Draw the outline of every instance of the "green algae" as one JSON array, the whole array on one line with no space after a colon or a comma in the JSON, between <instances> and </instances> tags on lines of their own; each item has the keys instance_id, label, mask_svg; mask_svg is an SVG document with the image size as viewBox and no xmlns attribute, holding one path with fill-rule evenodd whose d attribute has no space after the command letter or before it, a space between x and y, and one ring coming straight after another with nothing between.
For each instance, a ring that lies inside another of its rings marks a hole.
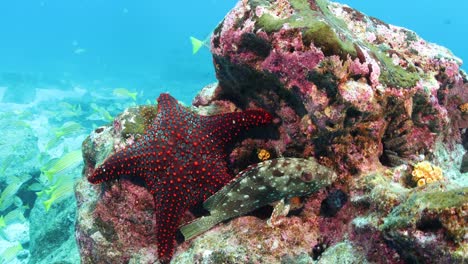
<instances>
[{"instance_id":1,"label":"green algae","mask_svg":"<svg viewBox=\"0 0 468 264\"><path fill-rule=\"evenodd\" d=\"M382 173L377 172L364 176L359 181L358 185L364 186L365 194L357 198L354 198L356 202L360 202L365 201L370 204L377 208L379 212L386 214L390 213L393 208L398 205L402 203L406 200L408 196L409 190L397 183L392 182L389 178L384 176Z\"/></svg>"},{"instance_id":2,"label":"green algae","mask_svg":"<svg viewBox=\"0 0 468 264\"><path fill-rule=\"evenodd\" d=\"M418 259L425 260L418 253L414 253L416 241L421 239L421 230L425 235L422 237L426 237L428 232L432 235L441 234L446 238L442 241L438 241L441 245L432 249L432 254L438 258L444 259L443 263L461 263L467 248L463 242L466 235L466 226L464 213L468 202L467 196L468 192L468 187L459 187L455 189L447 190L441 190L441 183L433 183L421 188L416 188L406 201L394 209L388 217L384 218L384 223L378 228L392 241L393 241L406 260L412 262L418 262Z\"/></svg>"},{"instance_id":3,"label":"green algae","mask_svg":"<svg viewBox=\"0 0 468 264\"><path fill-rule=\"evenodd\" d=\"M384 221L382 228L384 230L402 228L417 224L415 223L420 220L420 215L424 212L438 214L447 209L454 208L462 208L468 201L468 187L459 188L447 191L439 190L432 190L438 187L437 184L427 185L424 191L417 189L411 194L405 202L396 207Z\"/></svg>"},{"instance_id":4,"label":"green algae","mask_svg":"<svg viewBox=\"0 0 468 264\"><path fill-rule=\"evenodd\" d=\"M151 123L156 116L157 112L157 106L151 105L140 106L142 107L133 108L128 110L131 114L132 119L127 119L124 117L125 122L121 133L124 138L127 138L132 135L139 134L139 135L144 134ZM126 113L122 114L126 116Z\"/></svg>"},{"instance_id":5,"label":"green algae","mask_svg":"<svg viewBox=\"0 0 468 264\"><path fill-rule=\"evenodd\" d=\"M122 127L122 131L120 131L122 137L126 139L132 136L144 134L149 126L150 126L157 113L157 105L146 105L130 108L115 119ZM87 163L94 164L101 164L114 150L113 132L108 131L113 129L109 123L106 127L100 127L95 130L95 134L103 134L99 136L102 139L95 141L88 136L83 142L82 147L82 151L85 157L94 157L94 160L88 160Z\"/></svg>"},{"instance_id":6,"label":"green algae","mask_svg":"<svg viewBox=\"0 0 468 264\"><path fill-rule=\"evenodd\" d=\"M459 207L468 202L468 187L460 188L448 191L442 191L423 193L417 193L412 197L408 200L414 199L415 204L419 205L419 209L433 210L440 211L448 208Z\"/></svg>"},{"instance_id":7,"label":"green algae","mask_svg":"<svg viewBox=\"0 0 468 264\"><path fill-rule=\"evenodd\" d=\"M257 19L257 28L263 28L268 34L279 30L287 23L293 28L302 30L304 45L309 46L311 42L316 46L322 49L325 55L330 55L337 54L344 59L348 54L355 58L357 53L352 42L347 38L340 38L337 32L335 32L334 27L345 35L351 35L346 30L346 24L339 19L335 18L327 8L328 1L317 1L320 11L312 10L308 1L304 0L291 0L290 3L296 13L288 18L278 18L268 14L264 14ZM256 2L257 6L260 3Z\"/></svg>"},{"instance_id":8,"label":"green algae","mask_svg":"<svg viewBox=\"0 0 468 264\"><path fill-rule=\"evenodd\" d=\"M301 12L306 11L310 11L310 5L308 1L306 0L291 0L289 1L292 7L296 10Z\"/></svg>"},{"instance_id":9,"label":"green algae","mask_svg":"<svg viewBox=\"0 0 468 264\"><path fill-rule=\"evenodd\" d=\"M352 34L348 29L346 24L343 20L336 18L328 8L329 2L326 0L317 0L316 4L319 10L312 10L308 1L304 0L291 0L290 3L296 13L288 18L278 18L268 14L264 14L258 18L256 26L263 29L268 33L279 31L287 22L292 28L301 29L303 36L303 42L307 47L311 43L320 48L326 56L335 54L346 60L347 54L353 58L357 56L355 45L352 41ZM379 81L383 84L397 88L407 88L414 87L419 79L415 67L409 67L405 69L398 65L394 65L391 59L386 55L384 51L368 43L363 43L359 42L358 44L371 50L383 69L379 77ZM272 7L269 1L251 1L253 6L262 5ZM412 31L406 35L408 41L413 40L416 36Z\"/></svg>"},{"instance_id":10,"label":"green algae","mask_svg":"<svg viewBox=\"0 0 468 264\"><path fill-rule=\"evenodd\" d=\"M362 230L371 228L373 229L377 229L378 227L378 223L380 218L377 213L370 213L370 214L362 216L359 216L353 219L352 222L352 223L355 228L355 229L359 229Z\"/></svg>"},{"instance_id":11,"label":"green algae","mask_svg":"<svg viewBox=\"0 0 468 264\"><path fill-rule=\"evenodd\" d=\"M269 33L280 30L284 23L285 23L289 20L285 19L280 19L276 18L271 15L267 14L263 14L262 16L258 18L257 23L262 29Z\"/></svg>"},{"instance_id":12,"label":"green algae","mask_svg":"<svg viewBox=\"0 0 468 264\"><path fill-rule=\"evenodd\" d=\"M335 48L331 49L343 59L346 59L346 54L349 54L353 58L357 56L357 52L352 41L351 35L345 22L337 17L328 9L329 1L327 0L315 0L316 3L323 15L327 23L328 29L324 28L323 29L324 32L320 32L322 36L328 38L335 38L331 41L333 39L328 39L329 44L333 45ZM336 31L340 32L342 36L340 37ZM327 31L332 31L330 32L327 33ZM332 37L331 33L334 35Z\"/></svg>"},{"instance_id":13,"label":"green algae","mask_svg":"<svg viewBox=\"0 0 468 264\"><path fill-rule=\"evenodd\" d=\"M380 82L389 86L397 88L410 88L415 86L420 77L419 76L414 67L408 67L408 69L405 69L398 65L395 65L389 57L384 54L385 51L380 50L374 46L368 45L368 46L381 64L380 66L384 68L382 69L379 78Z\"/></svg>"},{"instance_id":14,"label":"green algae","mask_svg":"<svg viewBox=\"0 0 468 264\"><path fill-rule=\"evenodd\" d=\"M411 31L409 31L409 30L405 32L407 44L411 44L409 43L416 41L418 38L417 34L415 32Z\"/></svg>"},{"instance_id":15,"label":"green algae","mask_svg":"<svg viewBox=\"0 0 468 264\"><path fill-rule=\"evenodd\" d=\"M334 245L329 248L322 254L320 259L316 262L319 264L332 263L369 263L361 253L357 251L357 246L352 244L350 241L345 240Z\"/></svg>"},{"instance_id":16,"label":"green algae","mask_svg":"<svg viewBox=\"0 0 468 264\"><path fill-rule=\"evenodd\" d=\"M335 54L339 55L342 58L346 58L346 54L355 55L356 53L354 46L349 42L344 42L339 39L337 35L329 25L325 22L317 21L316 23L312 23L307 29L303 31L303 40L305 45L308 46L312 43L317 47L321 48L321 49L326 56L329 56Z\"/></svg>"},{"instance_id":17,"label":"green algae","mask_svg":"<svg viewBox=\"0 0 468 264\"><path fill-rule=\"evenodd\" d=\"M270 5L272 1L266 0L251 0L249 1L249 5L250 5L252 10L254 10L257 8L255 7L262 6L268 6Z\"/></svg>"}]
</instances>

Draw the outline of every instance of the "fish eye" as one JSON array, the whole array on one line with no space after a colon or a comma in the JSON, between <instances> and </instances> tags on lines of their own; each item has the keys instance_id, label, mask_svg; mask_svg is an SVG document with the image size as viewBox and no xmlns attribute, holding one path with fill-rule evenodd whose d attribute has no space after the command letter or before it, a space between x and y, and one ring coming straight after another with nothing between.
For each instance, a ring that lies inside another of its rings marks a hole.
<instances>
[{"instance_id":1,"label":"fish eye","mask_svg":"<svg viewBox=\"0 0 468 264\"><path fill-rule=\"evenodd\" d=\"M309 182L312 181L313 177L313 175L309 172L302 172L301 176L301 180L305 182Z\"/></svg>"}]
</instances>

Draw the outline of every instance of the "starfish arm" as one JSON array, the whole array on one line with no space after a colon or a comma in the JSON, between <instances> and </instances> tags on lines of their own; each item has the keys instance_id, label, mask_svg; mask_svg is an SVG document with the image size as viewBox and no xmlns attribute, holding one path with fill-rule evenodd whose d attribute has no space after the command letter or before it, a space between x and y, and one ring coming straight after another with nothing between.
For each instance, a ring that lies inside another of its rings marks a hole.
<instances>
[{"instance_id":1,"label":"starfish arm","mask_svg":"<svg viewBox=\"0 0 468 264\"><path fill-rule=\"evenodd\" d=\"M158 152L155 151L156 145L154 139L150 139L151 135L147 135L145 134L135 143L115 153L108 158L88 176L88 181L94 184L98 184L102 182L111 180L123 175L144 177L144 174L148 171L155 171L153 164L150 164L150 155ZM160 157L163 153L159 153Z\"/></svg>"},{"instance_id":2,"label":"starfish arm","mask_svg":"<svg viewBox=\"0 0 468 264\"><path fill-rule=\"evenodd\" d=\"M198 201L204 201L232 180L233 176L229 173L227 168L227 164L225 160L218 160L213 167L208 169L203 180L204 184L202 189L200 191L201 195L198 197ZM195 203L191 205L197 205Z\"/></svg>"},{"instance_id":3,"label":"starfish arm","mask_svg":"<svg viewBox=\"0 0 468 264\"><path fill-rule=\"evenodd\" d=\"M127 155L126 151L122 151L114 154L107 159L104 163L95 169L87 178L90 183L97 184L117 178L128 168L128 164L121 162L122 158L125 159Z\"/></svg>"},{"instance_id":4,"label":"starfish arm","mask_svg":"<svg viewBox=\"0 0 468 264\"><path fill-rule=\"evenodd\" d=\"M157 131L160 129L166 129L167 127L171 127L177 125L176 121L193 119L195 115L180 104L178 102L175 98L170 95L166 93L162 93L157 100L158 104L157 109L157 115L153 122L152 127L151 125L150 130Z\"/></svg>"},{"instance_id":5,"label":"starfish arm","mask_svg":"<svg viewBox=\"0 0 468 264\"><path fill-rule=\"evenodd\" d=\"M161 263L169 263L173 255L176 242L176 232L181 220L180 216L187 210L186 206L185 206L174 197L156 197L159 195L154 196L155 201L156 231L157 238L158 258Z\"/></svg>"},{"instance_id":6,"label":"starfish arm","mask_svg":"<svg viewBox=\"0 0 468 264\"><path fill-rule=\"evenodd\" d=\"M158 112L164 112L160 110L163 109L165 110L167 109L182 110L180 109L182 108L177 106L179 105L176 99L169 94L167 93L161 93L159 97L157 98L158 106Z\"/></svg>"},{"instance_id":7,"label":"starfish arm","mask_svg":"<svg viewBox=\"0 0 468 264\"><path fill-rule=\"evenodd\" d=\"M242 131L248 130L253 127L266 125L272 122L272 116L267 112L263 110L248 110L241 112L237 112L222 114L210 116L203 116L202 119L205 125L206 131L210 136L212 138L221 139L225 142L228 142L238 135Z\"/></svg>"}]
</instances>

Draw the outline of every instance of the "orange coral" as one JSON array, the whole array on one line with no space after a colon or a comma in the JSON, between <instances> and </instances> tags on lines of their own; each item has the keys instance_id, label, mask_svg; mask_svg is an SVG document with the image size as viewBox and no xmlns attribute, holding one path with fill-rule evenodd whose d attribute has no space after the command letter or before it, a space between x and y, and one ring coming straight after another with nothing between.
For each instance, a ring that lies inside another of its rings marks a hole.
<instances>
[{"instance_id":1,"label":"orange coral","mask_svg":"<svg viewBox=\"0 0 468 264\"><path fill-rule=\"evenodd\" d=\"M415 165L414 169L412 173L412 178L414 182L416 182L418 187L437 181L441 180L443 177L442 169L439 167L431 164L430 162L426 161L422 161Z\"/></svg>"},{"instance_id":2,"label":"orange coral","mask_svg":"<svg viewBox=\"0 0 468 264\"><path fill-rule=\"evenodd\" d=\"M258 149L257 155L258 159L262 161L268 160L271 156L268 150L264 149L260 149L259 151Z\"/></svg>"},{"instance_id":3,"label":"orange coral","mask_svg":"<svg viewBox=\"0 0 468 264\"><path fill-rule=\"evenodd\" d=\"M459 105L459 108L461 112L465 114L466 113L468 113L468 103L464 103L464 104Z\"/></svg>"}]
</instances>

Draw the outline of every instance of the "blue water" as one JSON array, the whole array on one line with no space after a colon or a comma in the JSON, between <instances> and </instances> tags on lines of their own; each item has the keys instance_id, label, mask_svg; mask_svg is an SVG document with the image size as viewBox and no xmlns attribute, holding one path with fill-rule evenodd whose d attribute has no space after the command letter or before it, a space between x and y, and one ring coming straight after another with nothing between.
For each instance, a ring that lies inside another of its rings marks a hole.
<instances>
[{"instance_id":1,"label":"blue water","mask_svg":"<svg viewBox=\"0 0 468 264\"><path fill-rule=\"evenodd\" d=\"M235 0L179 1L163 1L145 0L139 1L117 0L112 1L100 0L53 0L33 1L0 1L0 74L6 72L38 74L52 78L67 79L86 84L94 81L94 88L107 87L125 87L136 90L145 90L147 96L155 96L162 91L172 91L180 99L188 103L199 88L215 80L213 68L209 52L205 49L195 56L191 55L191 49L188 37L192 35L202 39L206 37L222 18L236 4ZM465 14L468 9L468 1L458 0L372 1L342 0L342 2L390 23L410 28L429 41L446 46L463 59L468 59L468 51L465 44L468 34L468 19Z\"/></svg>"},{"instance_id":2,"label":"blue water","mask_svg":"<svg viewBox=\"0 0 468 264\"><path fill-rule=\"evenodd\" d=\"M215 80L209 52L206 48L195 56L191 54L189 35L204 39L234 5L236 1L151 1L147 0L139 1L69 0L19 1L0 1L0 73L7 72L42 74L59 78L67 78L86 83L98 79L103 86L126 87L132 90L146 90L150 93L152 89L167 91L175 89L184 90L182 99L187 102L203 86Z\"/></svg>"},{"instance_id":3,"label":"blue water","mask_svg":"<svg viewBox=\"0 0 468 264\"><path fill-rule=\"evenodd\" d=\"M468 1L462 0L447 0L443 1L431 0L416 0L410 1L406 0L384 1L341 0L337 1L348 5L366 14L380 19L388 23L408 28L414 31L420 36L427 41L439 44L448 48L466 63L461 67L466 70L468 61L468 50L466 44L468 40L468 18L467 14L468 6Z\"/></svg>"}]
</instances>

